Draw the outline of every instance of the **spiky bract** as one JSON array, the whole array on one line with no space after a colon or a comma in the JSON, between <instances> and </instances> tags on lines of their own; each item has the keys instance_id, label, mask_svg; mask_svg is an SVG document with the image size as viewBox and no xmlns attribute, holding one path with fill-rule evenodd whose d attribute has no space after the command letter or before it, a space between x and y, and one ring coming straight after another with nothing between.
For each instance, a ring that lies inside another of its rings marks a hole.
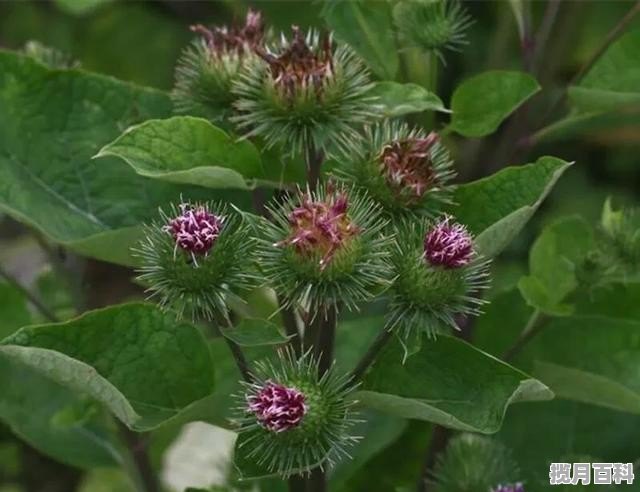
<instances>
[{"instance_id":1,"label":"spiky bract","mask_svg":"<svg viewBox=\"0 0 640 492\"><path fill-rule=\"evenodd\" d=\"M156 299L160 306L176 311L181 317L186 311L195 319L201 318L210 319L227 315L227 301L252 285L255 276L253 272L254 266L255 243L251 236L249 227L237 213L220 204L202 203L183 203L178 206L172 205L167 212L160 210L160 220L145 226L145 237L133 252L141 261L139 280L145 284L152 299ZM171 226L178 218L184 218L185 209L205 211L215 216L221 225L209 249L185 248Z\"/></svg>"},{"instance_id":2,"label":"spiky bract","mask_svg":"<svg viewBox=\"0 0 640 492\"><path fill-rule=\"evenodd\" d=\"M268 206L273 221L263 221L263 236L260 240L260 256L263 273L288 306L301 307L305 312L320 307L326 308L344 306L352 310L361 302L371 299L390 284L391 278L389 255L392 238L383 232L387 223L382 217L381 209L366 196L348 187L321 187L314 193L300 190L292 196ZM304 214L303 221L299 218Z\"/></svg>"},{"instance_id":3,"label":"spiky bract","mask_svg":"<svg viewBox=\"0 0 640 492\"><path fill-rule=\"evenodd\" d=\"M289 350L281 350L275 360L261 361L255 364L253 383L244 383L246 390L239 398L239 431L241 435L241 453L270 472L286 477L297 473L307 473L314 468L330 465L347 454L346 450L356 439L348 433L355 421L351 407L355 402L348 398L354 389L347 384L348 376L337 375L333 367L319 377L318 361L309 351L298 358ZM304 395L304 414L297 424L276 429L270 428L257 418L256 412L251 409L251 402L270 385L278 385Z\"/></svg>"},{"instance_id":4,"label":"spiky bract","mask_svg":"<svg viewBox=\"0 0 640 492\"><path fill-rule=\"evenodd\" d=\"M428 478L431 483L434 492L492 492L498 484L512 483L517 482L520 475L519 467L515 461L510 450L497 440L483 436L472 434L462 434L451 439L444 452L439 455L432 476Z\"/></svg>"},{"instance_id":5,"label":"spiky bract","mask_svg":"<svg viewBox=\"0 0 640 492\"><path fill-rule=\"evenodd\" d=\"M459 51L461 47L467 43L465 31L474 22L458 0L404 0L396 5L393 12L394 21L402 40L407 46L416 47L422 50L436 54L440 60L444 62L443 50Z\"/></svg>"},{"instance_id":6,"label":"spiky bract","mask_svg":"<svg viewBox=\"0 0 640 492\"><path fill-rule=\"evenodd\" d=\"M222 122L232 109L234 97L231 91L233 82L246 64L255 56L254 50L264 42L264 26L261 13L248 10L244 26L220 27L207 28L201 25L192 26L192 30L200 35L183 52L176 66L175 75L175 85L172 95L175 111L179 113L205 117L213 121Z\"/></svg>"},{"instance_id":7,"label":"spiky bract","mask_svg":"<svg viewBox=\"0 0 640 492\"><path fill-rule=\"evenodd\" d=\"M381 204L386 210L395 215L411 212L421 215L436 216L444 205L451 203L451 197L454 187L450 181L456 176L449 153L435 133L426 134L423 130L411 127L401 121L386 121L365 128L364 139L353 142L348 153L340 156L338 174L343 178L353 182L366 189L372 198Z\"/></svg>"},{"instance_id":8,"label":"spiky bract","mask_svg":"<svg viewBox=\"0 0 640 492\"><path fill-rule=\"evenodd\" d=\"M374 115L373 99L367 95L372 86L367 68L350 47L343 45L336 46L330 36L321 36L312 30L305 35L294 25L292 38L288 40L283 36L280 43L259 54L262 59L254 59L248 64L232 89L238 98L234 105L240 114L231 118L247 136L261 136L268 146L281 144L299 154L309 148L329 152L336 147L344 147L359 136L356 127Z\"/></svg>"},{"instance_id":9,"label":"spiky bract","mask_svg":"<svg viewBox=\"0 0 640 492\"><path fill-rule=\"evenodd\" d=\"M449 216L441 220L421 223L409 222L402 223L398 228L397 247L392 256L395 280L391 290L391 297L388 319L389 326L397 331L402 340L418 337L424 332L431 337L448 328L458 329L455 316L471 316L480 314L480 306L485 302L478 297L479 292L488 287L489 275L489 261L484 259L473 250L463 262L447 264L431 263L425 249L425 239L443 224L452 220Z\"/></svg>"}]
</instances>

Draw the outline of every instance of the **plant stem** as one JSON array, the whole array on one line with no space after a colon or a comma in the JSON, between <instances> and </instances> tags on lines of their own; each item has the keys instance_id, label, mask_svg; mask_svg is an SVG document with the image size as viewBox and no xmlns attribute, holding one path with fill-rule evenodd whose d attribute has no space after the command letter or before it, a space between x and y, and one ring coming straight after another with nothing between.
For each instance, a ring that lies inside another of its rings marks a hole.
<instances>
[{"instance_id":1,"label":"plant stem","mask_svg":"<svg viewBox=\"0 0 640 492\"><path fill-rule=\"evenodd\" d=\"M129 472L138 492L160 492L161 489L157 479L156 474L150 462L147 450L147 443L143 435L137 434L122 424L118 424L120 429L120 433L125 443L130 455L131 460Z\"/></svg>"},{"instance_id":2,"label":"plant stem","mask_svg":"<svg viewBox=\"0 0 640 492\"><path fill-rule=\"evenodd\" d=\"M307 180L308 186L311 191L315 191L319 182L322 163L323 163L324 157L322 150L316 148L312 141L308 141L305 150L306 155L305 155L307 170Z\"/></svg>"},{"instance_id":3,"label":"plant stem","mask_svg":"<svg viewBox=\"0 0 640 492\"><path fill-rule=\"evenodd\" d=\"M307 480L307 485L306 492L325 492L328 490L327 486L327 482L326 475L325 471L319 468L315 468L315 469L311 471L311 475Z\"/></svg>"},{"instance_id":4,"label":"plant stem","mask_svg":"<svg viewBox=\"0 0 640 492\"><path fill-rule=\"evenodd\" d=\"M288 478L288 492L306 492L306 482L304 477L300 475L296 475Z\"/></svg>"},{"instance_id":5,"label":"plant stem","mask_svg":"<svg viewBox=\"0 0 640 492\"><path fill-rule=\"evenodd\" d=\"M538 74L539 64L540 66L541 56L545 48L556 20L560 5L560 0L549 0L541 23L535 37L535 42L532 71L534 74Z\"/></svg>"},{"instance_id":6,"label":"plant stem","mask_svg":"<svg viewBox=\"0 0 640 492\"><path fill-rule=\"evenodd\" d=\"M391 338L393 332L385 327L378 335L369 347L367 351L360 360L351 374L349 379L349 383L354 383L360 380L364 374L373 363L381 351Z\"/></svg>"},{"instance_id":7,"label":"plant stem","mask_svg":"<svg viewBox=\"0 0 640 492\"><path fill-rule=\"evenodd\" d=\"M446 447L452 432L449 428L434 424L432 430L431 437L427 451L424 464L422 468L423 472L420 477L416 488L417 492L429 492L429 485L428 478L436 463L439 455Z\"/></svg>"},{"instance_id":8,"label":"plant stem","mask_svg":"<svg viewBox=\"0 0 640 492\"><path fill-rule=\"evenodd\" d=\"M542 313L540 310L536 309L532 314L524 328L516 340L504 353L501 358L505 361L511 361L524 347L524 346L536 336L546 324L549 319L549 317Z\"/></svg>"},{"instance_id":9,"label":"plant stem","mask_svg":"<svg viewBox=\"0 0 640 492\"><path fill-rule=\"evenodd\" d=\"M335 340L335 336L337 325L337 308L333 306L327 308L324 314L324 317L320 316L320 323L317 335L317 339L314 347L316 355L319 359L319 375L321 376L329 370L333 362L333 357Z\"/></svg>"},{"instance_id":10,"label":"plant stem","mask_svg":"<svg viewBox=\"0 0 640 492\"><path fill-rule=\"evenodd\" d=\"M0 265L0 277L4 278L9 284L22 293L33 306L47 319L52 322L58 322L60 321L54 313L36 296L15 279L6 269Z\"/></svg>"},{"instance_id":11,"label":"plant stem","mask_svg":"<svg viewBox=\"0 0 640 492\"><path fill-rule=\"evenodd\" d=\"M290 307L281 307L281 313L282 319L286 334L290 337L290 344L296 356L300 356L302 352L302 344L300 338L300 333L298 327L298 323L294 309ZM280 306L283 306L283 302L279 297L278 302Z\"/></svg>"}]
</instances>

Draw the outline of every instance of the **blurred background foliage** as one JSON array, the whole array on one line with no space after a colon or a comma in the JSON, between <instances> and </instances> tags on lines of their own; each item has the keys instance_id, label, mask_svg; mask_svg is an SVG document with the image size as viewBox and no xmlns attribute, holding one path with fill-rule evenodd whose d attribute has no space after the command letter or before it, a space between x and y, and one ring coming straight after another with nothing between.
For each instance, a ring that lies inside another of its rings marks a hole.
<instances>
[{"instance_id":1,"label":"blurred background foliage","mask_svg":"<svg viewBox=\"0 0 640 492\"><path fill-rule=\"evenodd\" d=\"M68 53L86 69L165 90L172 88L174 63L190 39L189 24L222 24L241 17L249 5L261 10L277 32L293 24L322 27L322 2L297 0L249 2L237 1L167 1L51 0L47 1L0 1L0 48L18 50L33 39ZM638 159L640 120L637 113L621 111L549 134L522 156L503 152L500 146L508 136L508 124L488 138L477 140L448 136L462 179L477 179L512 163L532 162L541 155L552 155L578 163L563 176L537 215L497 262L493 294L496 298L494 316L503 307L521 309L505 294L527 270L528 250L543 226L559 216L578 213L592 223L598 221L604 200L610 196L617 205L636 205L640 200L640 167ZM639 455L640 450L624 447L632 440L639 443L637 417L578 403L557 401L519 405L510 411L500 436L517 451L518 458L544 469L547 457L561 454L581 440L587 449L608 453L601 459L628 461L630 451ZM518 8L530 9L530 25L540 27L547 1L464 1L475 22L468 31L468 43L460 53L448 54L446 66L441 67L435 88L420 59L404 52L405 69L398 80L415 82L430 88L448 105L454 87L470 76L489 69L524 69L519 31ZM534 55L533 69L544 90L524 106L515 117L532 122L531 129L544 126L545 112L579 69L600 46L604 37L628 11L634 2L606 0L576 1L558 1L557 19L543 51ZM56 463L14 438L8 430L0 426L0 492L33 491L67 492L73 490L92 492L128 490L118 472L100 470L86 473ZM344 491L412 489L421 466L430 426L420 421L399 427L390 425L387 438L393 445L370 459L362 469L342 482ZM74 311L61 279L52 274L43 252L26 228L0 215L0 261L24 284L33 286L51 309L67 313ZM94 264L91 281L102 297L113 302L123 298L122 282L129 279L127 270ZM10 330L24 323L30 314L17 310L0 313L0 329ZM155 465L159 465L163 450L178 432L167 428L153 438ZM439 129L449 117L435 113L411 117L419 123ZM530 442L529 427L539 428L542 444ZM567 112L561 104L549 120ZM565 428L566 436L550 429ZM605 432L614 421L615 433ZM638 17L629 28L640 27Z\"/></svg>"}]
</instances>

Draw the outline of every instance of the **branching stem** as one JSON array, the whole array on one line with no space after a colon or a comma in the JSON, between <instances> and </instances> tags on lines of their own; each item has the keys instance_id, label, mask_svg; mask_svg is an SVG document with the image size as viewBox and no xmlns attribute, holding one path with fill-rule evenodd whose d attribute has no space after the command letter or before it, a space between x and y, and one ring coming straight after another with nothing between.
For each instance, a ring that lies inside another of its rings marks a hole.
<instances>
[{"instance_id":1,"label":"branching stem","mask_svg":"<svg viewBox=\"0 0 640 492\"><path fill-rule=\"evenodd\" d=\"M391 338L393 333L390 329L384 328L378 335L374 341L371 344L367 351L360 360L353 371L349 379L349 383L354 383L359 381L376 359L383 348L384 348Z\"/></svg>"},{"instance_id":2,"label":"branching stem","mask_svg":"<svg viewBox=\"0 0 640 492\"><path fill-rule=\"evenodd\" d=\"M34 294L26 288L11 275L5 268L0 265L0 277L4 278L10 285L22 293L33 306L47 319L52 322L58 322L60 321L54 313Z\"/></svg>"}]
</instances>

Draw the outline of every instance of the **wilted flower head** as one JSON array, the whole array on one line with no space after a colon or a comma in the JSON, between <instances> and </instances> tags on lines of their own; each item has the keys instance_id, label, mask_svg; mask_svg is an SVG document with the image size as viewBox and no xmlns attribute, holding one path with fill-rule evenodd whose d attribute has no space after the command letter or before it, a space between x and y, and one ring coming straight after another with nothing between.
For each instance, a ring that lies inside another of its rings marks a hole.
<instances>
[{"instance_id":1,"label":"wilted flower head","mask_svg":"<svg viewBox=\"0 0 640 492\"><path fill-rule=\"evenodd\" d=\"M170 219L167 225L164 226L164 230L170 234L174 240L176 245L176 249L179 248L193 255L205 255L210 251L220 234L223 226L224 218L213 213L208 209L206 205L193 205L189 203L183 203L179 205L180 215Z\"/></svg>"},{"instance_id":2,"label":"wilted flower head","mask_svg":"<svg viewBox=\"0 0 640 492\"><path fill-rule=\"evenodd\" d=\"M297 389L292 387L288 387L267 380L263 387L256 393L247 395L248 410L254 414L259 422L265 429L275 432L283 432L299 425L306 412L305 397L303 393Z\"/></svg>"},{"instance_id":3,"label":"wilted flower head","mask_svg":"<svg viewBox=\"0 0 640 492\"><path fill-rule=\"evenodd\" d=\"M293 26L290 39L283 35L278 43L255 48L256 58L244 68L241 75L233 86L233 91L237 98L235 106L238 112L232 119L246 135L263 137L269 146L279 144L284 145L287 150L301 154L310 147L330 153L336 145L344 147L359 136L355 127L376 114L375 97L370 95L371 83L368 70L352 49L346 45L334 43L331 34L319 34L313 30L303 33L297 26Z\"/></svg>"},{"instance_id":4,"label":"wilted flower head","mask_svg":"<svg viewBox=\"0 0 640 492\"><path fill-rule=\"evenodd\" d=\"M347 213L348 205L348 198L344 192L337 193L331 191L322 199L314 198L308 193L302 194L300 204L290 212L288 219L291 227L291 236L278 244L282 246L287 245L293 245L297 252L303 255L320 255L319 262L321 269L325 269L338 250L346 244L354 236L360 232L359 227L354 224Z\"/></svg>"},{"instance_id":5,"label":"wilted flower head","mask_svg":"<svg viewBox=\"0 0 640 492\"><path fill-rule=\"evenodd\" d=\"M360 303L372 297L390 284L389 255L392 236L385 233L386 221L379 206L365 195L351 188L330 184L313 191L299 191L267 206L272 220L260 222L263 234L259 241L262 272L276 291L289 306L306 310L329 307L353 309Z\"/></svg>"},{"instance_id":6,"label":"wilted flower head","mask_svg":"<svg viewBox=\"0 0 640 492\"><path fill-rule=\"evenodd\" d=\"M226 118L231 110L234 99L232 92L232 85L245 65L251 60L257 58L254 51L263 45L266 36L264 23L261 12L248 10L244 25L206 27L200 24L191 26L191 30L199 35L183 53L176 66L176 81L172 96L176 112L186 114L205 117L220 123L227 123Z\"/></svg>"},{"instance_id":7,"label":"wilted flower head","mask_svg":"<svg viewBox=\"0 0 640 492\"><path fill-rule=\"evenodd\" d=\"M419 199L433 185L436 178L431 151L434 145L439 141L439 137L434 131L423 138L411 138L389 142L382 150L379 159L381 172L391 187L401 192L407 190Z\"/></svg>"},{"instance_id":8,"label":"wilted flower head","mask_svg":"<svg viewBox=\"0 0 640 492\"><path fill-rule=\"evenodd\" d=\"M211 56L218 57L231 53L241 56L258 48L262 44L264 36L264 23L260 12L249 9L247 13L244 26L216 26L208 28L200 24L191 26L191 30L202 35L205 40Z\"/></svg>"},{"instance_id":9,"label":"wilted flower head","mask_svg":"<svg viewBox=\"0 0 640 492\"><path fill-rule=\"evenodd\" d=\"M493 489L492 490L491 492L526 492L522 483L515 483L517 484L503 485L499 485Z\"/></svg>"},{"instance_id":10,"label":"wilted flower head","mask_svg":"<svg viewBox=\"0 0 640 492\"><path fill-rule=\"evenodd\" d=\"M269 66L271 76L275 85L286 97L292 99L297 91L304 91L311 88L317 98L321 98L323 86L326 80L333 76L333 53L332 42L328 34L324 33L316 46L308 42L298 26L292 26L293 37L289 45L279 54L273 54L261 49L257 50L258 55L264 59Z\"/></svg>"},{"instance_id":11,"label":"wilted flower head","mask_svg":"<svg viewBox=\"0 0 640 492\"><path fill-rule=\"evenodd\" d=\"M432 216L439 214L444 205L450 204L454 186L451 182L455 174L449 153L436 132L427 133L423 130L398 121L385 121L365 127L364 138L353 142L348 151L337 159L336 173L340 179L353 182L367 190L370 195L395 217L414 214Z\"/></svg>"},{"instance_id":12,"label":"wilted flower head","mask_svg":"<svg viewBox=\"0 0 640 492\"><path fill-rule=\"evenodd\" d=\"M424 257L432 266L441 266L445 268L452 269L467 266L473 258L474 254L473 240L466 227L458 223L452 222L451 216L446 216L440 221L430 230L427 233L424 240Z\"/></svg>"}]
</instances>

